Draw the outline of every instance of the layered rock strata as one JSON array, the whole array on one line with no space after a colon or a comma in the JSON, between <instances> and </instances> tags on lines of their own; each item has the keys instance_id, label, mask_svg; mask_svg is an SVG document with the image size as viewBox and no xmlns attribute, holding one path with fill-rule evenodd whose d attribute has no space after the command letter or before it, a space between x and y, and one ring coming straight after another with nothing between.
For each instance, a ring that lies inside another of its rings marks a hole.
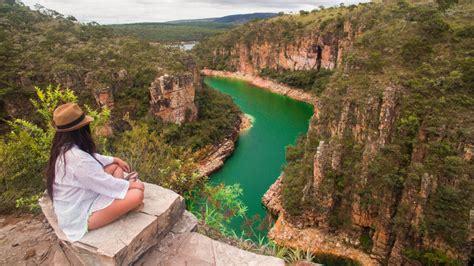
<instances>
[{"instance_id":1,"label":"layered rock strata","mask_svg":"<svg viewBox=\"0 0 474 266\"><path fill-rule=\"evenodd\" d=\"M194 101L195 99L195 89L193 75L191 74L182 74L184 75L176 76L164 75L156 78L151 84L149 88L151 100L150 101L151 113L155 116L167 122L172 122L180 124L184 122L196 120L197 116L197 108Z\"/></svg>"},{"instance_id":2,"label":"layered rock strata","mask_svg":"<svg viewBox=\"0 0 474 266\"><path fill-rule=\"evenodd\" d=\"M349 50L355 39L363 33L361 28L354 29L351 23L345 22L343 28L344 34L339 35L329 32L314 31L299 37L295 40L284 45L279 42L274 42L267 40L263 36L263 40L250 43L237 42L233 46L225 48L221 47L214 50L213 55L214 61L218 61L224 58L227 60L227 69L231 69L248 74L258 74L260 70L265 68L277 70L281 69L290 70L318 70L322 68L331 70L342 64L344 53Z\"/></svg>"}]
</instances>

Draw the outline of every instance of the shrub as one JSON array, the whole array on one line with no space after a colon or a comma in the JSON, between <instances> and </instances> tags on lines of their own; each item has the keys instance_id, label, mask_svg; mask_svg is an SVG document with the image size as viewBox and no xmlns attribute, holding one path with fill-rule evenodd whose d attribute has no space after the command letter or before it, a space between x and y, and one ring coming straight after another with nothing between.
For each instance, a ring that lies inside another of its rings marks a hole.
<instances>
[{"instance_id":1,"label":"shrub","mask_svg":"<svg viewBox=\"0 0 474 266\"><path fill-rule=\"evenodd\" d=\"M208 226L219 231L228 236L235 236L236 233L228 229L228 226L231 222L233 217L244 217L247 210L247 208L240 198L243 192L239 184L229 185L225 186L222 184L215 186L209 184L205 184L192 191L186 193L185 197L188 209L202 222Z\"/></svg>"},{"instance_id":2,"label":"shrub","mask_svg":"<svg viewBox=\"0 0 474 266\"><path fill-rule=\"evenodd\" d=\"M68 102L77 102L77 98L70 89L61 90L59 86L54 88L51 84L44 90L36 87L37 100L31 100L42 120L43 127L21 119L17 119L7 122L12 131L0 140L0 182L1 191L0 200L3 204L0 208L0 212L12 212L15 206L18 208L26 207L32 210L36 207L38 195L45 189L45 185L43 181L44 171L49 158L51 143L55 132L51 124L53 111L58 105ZM110 114L109 110L104 110L101 112L94 111L86 106L86 112L96 119L91 125L99 147L103 147L106 142L105 138L99 136L96 129L107 122Z\"/></svg>"},{"instance_id":3,"label":"shrub","mask_svg":"<svg viewBox=\"0 0 474 266\"><path fill-rule=\"evenodd\" d=\"M449 256L443 251L437 249L425 250L420 250L408 248L402 252L405 256L411 259L419 261L423 263L423 265L456 265L460 266L463 265L462 261L457 260Z\"/></svg>"},{"instance_id":4,"label":"shrub","mask_svg":"<svg viewBox=\"0 0 474 266\"><path fill-rule=\"evenodd\" d=\"M181 194L191 189L197 184L206 179L196 173L197 167L195 160L196 154L189 149L169 144L165 141L165 137L161 134L151 129L150 126L143 122L134 122L126 118L132 129L124 132L118 137L113 146L116 154L128 162L134 170L138 172L141 180L159 185L173 190Z\"/></svg>"}]
</instances>

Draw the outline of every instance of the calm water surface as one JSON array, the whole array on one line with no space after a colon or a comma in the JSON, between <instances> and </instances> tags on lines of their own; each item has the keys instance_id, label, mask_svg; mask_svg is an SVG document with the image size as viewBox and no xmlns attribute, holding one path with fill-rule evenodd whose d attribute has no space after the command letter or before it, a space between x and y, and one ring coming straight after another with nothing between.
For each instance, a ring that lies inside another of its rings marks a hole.
<instances>
[{"instance_id":1,"label":"calm water surface","mask_svg":"<svg viewBox=\"0 0 474 266\"><path fill-rule=\"evenodd\" d=\"M210 77L206 77L204 82L209 86L231 96L243 112L249 115L254 119L253 126L240 136L234 153L225 163L222 169L211 176L211 182L216 183L234 184L239 183L244 193L243 200L248 208L247 217L258 215L262 219L266 216L266 212L261 203L261 199L263 195L280 174L285 161L285 146L293 144L300 134L305 134L308 128L309 120L313 112L312 105L294 100L288 97L272 93L239 80ZM239 235L242 231L243 220L237 220L231 226ZM266 229L258 231L260 226L253 226L256 231L263 236L267 233Z\"/></svg>"}]
</instances>

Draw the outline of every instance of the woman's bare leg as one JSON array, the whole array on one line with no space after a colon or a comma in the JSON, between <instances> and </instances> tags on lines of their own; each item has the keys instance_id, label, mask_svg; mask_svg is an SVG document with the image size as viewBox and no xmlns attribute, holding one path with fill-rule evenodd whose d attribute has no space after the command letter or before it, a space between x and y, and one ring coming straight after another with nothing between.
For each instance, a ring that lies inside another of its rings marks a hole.
<instances>
[{"instance_id":1,"label":"woman's bare leg","mask_svg":"<svg viewBox=\"0 0 474 266\"><path fill-rule=\"evenodd\" d=\"M124 199L115 199L112 204L105 208L101 210L95 212L89 217L88 224L88 229L93 230L104 226L113 222L127 213L132 210L138 207L143 202L144 196L144 192L139 189L129 189Z\"/></svg>"},{"instance_id":2,"label":"woman's bare leg","mask_svg":"<svg viewBox=\"0 0 474 266\"><path fill-rule=\"evenodd\" d=\"M115 177L123 179L124 178L124 174L123 169L116 164L110 164L104 167L104 171L109 174L114 176Z\"/></svg>"}]
</instances>

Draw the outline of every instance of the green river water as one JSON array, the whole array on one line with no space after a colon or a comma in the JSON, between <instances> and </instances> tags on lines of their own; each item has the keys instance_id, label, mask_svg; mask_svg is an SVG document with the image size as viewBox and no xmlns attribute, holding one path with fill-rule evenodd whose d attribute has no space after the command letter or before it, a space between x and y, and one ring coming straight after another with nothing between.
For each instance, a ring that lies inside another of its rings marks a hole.
<instances>
[{"instance_id":1,"label":"green river water","mask_svg":"<svg viewBox=\"0 0 474 266\"><path fill-rule=\"evenodd\" d=\"M252 218L257 214L263 220L267 214L261 202L262 196L281 173L285 160L285 147L294 143L299 135L307 132L309 120L313 113L313 107L306 103L297 101L285 96L279 95L251 85L243 81L230 79L207 77L204 82L209 86L231 96L242 111L253 118L253 127L241 134L234 152L231 157L226 160L223 168L209 177L213 183L223 183L228 185L239 183L243 191L243 201L248 208L247 217ZM236 219L230 227L240 235L243 223L242 219ZM265 236L268 229L255 226L251 227L261 236Z\"/></svg>"},{"instance_id":2,"label":"green river water","mask_svg":"<svg viewBox=\"0 0 474 266\"><path fill-rule=\"evenodd\" d=\"M313 109L311 105L291 99L291 98L273 93L240 80L211 77L206 77L204 81L208 86L228 95L230 95L243 112L253 117L253 126L247 131L241 134L231 157L226 160L222 169L211 175L210 179L213 184L223 183L229 185L239 183L243 191L243 201L248 208L247 217L251 218L257 215L263 220L268 215L261 202L262 196L279 176L285 163L285 151L286 146L294 144L298 136L307 132L309 124L309 120L313 113ZM351 266L360 264L347 258L330 255L319 254L314 257L314 261L327 266L339 266L344 265ZM239 236L248 226L243 219L234 219L231 227ZM251 226L257 236L249 236L255 240L259 237L266 237L268 226L261 228L258 222Z\"/></svg>"}]
</instances>

